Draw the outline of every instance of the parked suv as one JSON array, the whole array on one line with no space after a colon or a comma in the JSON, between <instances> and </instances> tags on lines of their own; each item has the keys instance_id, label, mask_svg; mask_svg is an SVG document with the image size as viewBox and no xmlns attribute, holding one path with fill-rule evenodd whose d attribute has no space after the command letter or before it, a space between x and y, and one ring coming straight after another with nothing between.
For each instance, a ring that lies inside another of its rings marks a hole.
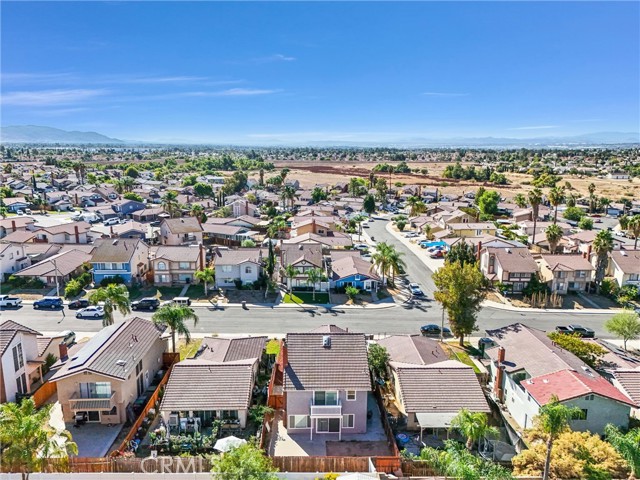
<instances>
[{"instance_id":1,"label":"parked suv","mask_svg":"<svg viewBox=\"0 0 640 480\"><path fill-rule=\"evenodd\" d=\"M131 307L134 310L148 310L153 311L159 308L161 302L157 298L153 297L148 297L140 300L132 302Z\"/></svg>"},{"instance_id":2,"label":"parked suv","mask_svg":"<svg viewBox=\"0 0 640 480\"><path fill-rule=\"evenodd\" d=\"M63 302L62 298L58 297L43 297L43 298L34 302L33 305L34 309L47 308L52 309L63 308Z\"/></svg>"}]
</instances>

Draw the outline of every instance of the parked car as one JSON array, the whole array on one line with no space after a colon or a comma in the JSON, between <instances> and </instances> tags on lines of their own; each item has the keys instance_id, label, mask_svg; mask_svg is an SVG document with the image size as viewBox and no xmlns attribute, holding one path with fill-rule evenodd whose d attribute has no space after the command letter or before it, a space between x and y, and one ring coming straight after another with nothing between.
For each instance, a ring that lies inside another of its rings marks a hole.
<instances>
[{"instance_id":1,"label":"parked car","mask_svg":"<svg viewBox=\"0 0 640 480\"><path fill-rule=\"evenodd\" d=\"M78 299L69 303L68 306L69 309L75 310L88 307L90 305L88 300L86 299Z\"/></svg>"},{"instance_id":2,"label":"parked car","mask_svg":"<svg viewBox=\"0 0 640 480\"><path fill-rule=\"evenodd\" d=\"M445 326L443 330L439 325L435 324L426 324L428 325L423 325L420 329L422 336L440 336L442 331L444 336L448 336L448 337L452 336L451 330Z\"/></svg>"},{"instance_id":3,"label":"parked car","mask_svg":"<svg viewBox=\"0 0 640 480\"><path fill-rule=\"evenodd\" d=\"M444 256L444 251L442 250L437 250L432 253L431 252L430 258L434 259L443 258Z\"/></svg>"},{"instance_id":4,"label":"parked car","mask_svg":"<svg viewBox=\"0 0 640 480\"><path fill-rule=\"evenodd\" d=\"M63 343L68 346L71 346L74 342L75 344L76 337L76 333L70 330L65 330L58 335L63 336L62 342L60 343Z\"/></svg>"},{"instance_id":5,"label":"parked car","mask_svg":"<svg viewBox=\"0 0 640 480\"><path fill-rule=\"evenodd\" d=\"M21 305L22 301L20 298L16 297L11 297L8 295L0 295L0 308L6 308L10 307L13 308L17 308Z\"/></svg>"},{"instance_id":6,"label":"parked car","mask_svg":"<svg viewBox=\"0 0 640 480\"><path fill-rule=\"evenodd\" d=\"M104 310L102 306L91 306L78 310L76 314L76 318L99 318L104 316Z\"/></svg>"},{"instance_id":7,"label":"parked car","mask_svg":"<svg viewBox=\"0 0 640 480\"><path fill-rule=\"evenodd\" d=\"M369 249L368 245L364 244L357 244L353 246L353 250L366 251Z\"/></svg>"},{"instance_id":8,"label":"parked car","mask_svg":"<svg viewBox=\"0 0 640 480\"><path fill-rule=\"evenodd\" d=\"M153 311L157 310L160 306L160 302L157 298L153 297L148 297L140 300L132 302L131 305L132 310L146 310Z\"/></svg>"},{"instance_id":9,"label":"parked car","mask_svg":"<svg viewBox=\"0 0 640 480\"><path fill-rule=\"evenodd\" d=\"M173 305L190 306L191 302L190 298L186 297L175 297L171 300L169 300L161 302L160 307L166 306L169 305Z\"/></svg>"},{"instance_id":10,"label":"parked car","mask_svg":"<svg viewBox=\"0 0 640 480\"><path fill-rule=\"evenodd\" d=\"M491 348L497 345L497 343L492 339L488 337L483 337L478 340L478 346L479 350L483 351L487 349Z\"/></svg>"},{"instance_id":11,"label":"parked car","mask_svg":"<svg viewBox=\"0 0 640 480\"><path fill-rule=\"evenodd\" d=\"M404 235L405 238L414 238L419 236L420 234L417 232L409 232Z\"/></svg>"},{"instance_id":12,"label":"parked car","mask_svg":"<svg viewBox=\"0 0 640 480\"><path fill-rule=\"evenodd\" d=\"M577 324L573 324L566 326L556 326L556 332L567 334L576 334L583 338L594 338L595 334L594 330Z\"/></svg>"},{"instance_id":13,"label":"parked car","mask_svg":"<svg viewBox=\"0 0 640 480\"><path fill-rule=\"evenodd\" d=\"M32 214L32 210L30 208L26 208L25 210L25 214L30 215Z\"/></svg>"},{"instance_id":14,"label":"parked car","mask_svg":"<svg viewBox=\"0 0 640 480\"><path fill-rule=\"evenodd\" d=\"M412 295L415 296L424 296L424 292L421 290L420 286L416 283L410 283L409 285L409 289Z\"/></svg>"},{"instance_id":15,"label":"parked car","mask_svg":"<svg viewBox=\"0 0 640 480\"><path fill-rule=\"evenodd\" d=\"M38 300L33 303L33 308L36 309L46 308L53 309L63 308L63 302L62 298L58 297L43 297L42 299Z\"/></svg>"},{"instance_id":16,"label":"parked car","mask_svg":"<svg viewBox=\"0 0 640 480\"><path fill-rule=\"evenodd\" d=\"M108 226L116 225L120 224L120 219L116 217L113 217L106 220L104 220L103 225Z\"/></svg>"}]
</instances>

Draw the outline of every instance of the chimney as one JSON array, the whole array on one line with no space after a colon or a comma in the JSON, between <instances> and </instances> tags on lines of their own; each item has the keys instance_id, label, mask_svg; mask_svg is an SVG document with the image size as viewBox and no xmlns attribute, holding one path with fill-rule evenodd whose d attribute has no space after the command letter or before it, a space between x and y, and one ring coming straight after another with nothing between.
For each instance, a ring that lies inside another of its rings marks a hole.
<instances>
[{"instance_id":1,"label":"chimney","mask_svg":"<svg viewBox=\"0 0 640 480\"><path fill-rule=\"evenodd\" d=\"M81 243L80 242L79 234L79 230L77 225L74 226L75 239L77 244ZM113 227L110 228L113 229Z\"/></svg>"},{"instance_id":2,"label":"chimney","mask_svg":"<svg viewBox=\"0 0 640 480\"><path fill-rule=\"evenodd\" d=\"M60 343L59 344L59 359L62 361L66 360L68 356L68 349L67 345L63 342L62 342Z\"/></svg>"},{"instance_id":3,"label":"chimney","mask_svg":"<svg viewBox=\"0 0 640 480\"><path fill-rule=\"evenodd\" d=\"M12 231L15 232L16 230L16 225L15 220L13 220L11 221L12 225Z\"/></svg>"},{"instance_id":4,"label":"chimney","mask_svg":"<svg viewBox=\"0 0 640 480\"><path fill-rule=\"evenodd\" d=\"M504 368L505 368L503 364L505 359L505 350L501 345L498 349L497 369L494 381L494 393L499 402L503 402L503 392L502 385L504 374Z\"/></svg>"}]
</instances>

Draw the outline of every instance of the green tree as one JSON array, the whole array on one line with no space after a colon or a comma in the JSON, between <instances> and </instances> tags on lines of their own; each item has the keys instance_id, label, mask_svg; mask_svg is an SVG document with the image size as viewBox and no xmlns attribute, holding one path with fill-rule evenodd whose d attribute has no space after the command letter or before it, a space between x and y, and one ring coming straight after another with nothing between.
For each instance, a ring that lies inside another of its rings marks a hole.
<instances>
[{"instance_id":1,"label":"green tree","mask_svg":"<svg viewBox=\"0 0 640 480\"><path fill-rule=\"evenodd\" d=\"M215 281L215 269L212 267L206 267L203 269L197 270L194 275L196 279L204 283L204 289L205 297L208 293L208 285Z\"/></svg>"},{"instance_id":2,"label":"green tree","mask_svg":"<svg viewBox=\"0 0 640 480\"><path fill-rule=\"evenodd\" d=\"M564 202L565 198L564 189L561 187L553 187L550 191L548 197L550 203L554 208L554 224L557 223L558 206Z\"/></svg>"},{"instance_id":3,"label":"green tree","mask_svg":"<svg viewBox=\"0 0 640 480\"><path fill-rule=\"evenodd\" d=\"M581 208L573 206L574 207L567 207L564 212L563 215L564 218L571 221L576 221L576 222L582 219L586 215L585 213Z\"/></svg>"},{"instance_id":4,"label":"green tree","mask_svg":"<svg viewBox=\"0 0 640 480\"><path fill-rule=\"evenodd\" d=\"M627 230L631 235L634 239L634 249L637 249L638 244L638 240L640 237L640 214L637 214L630 218L627 226Z\"/></svg>"},{"instance_id":5,"label":"green tree","mask_svg":"<svg viewBox=\"0 0 640 480\"><path fill-rule=\"evenodd\" d=\"M241 242L241 247L246 248L254 248L256 245L255 241L251 239L246 239Z\"/></svg>"},{"instance_id":6,"label":"green tree","mask_svg":"<svg viewBox=\"0 0 640 480\"><path fill-rule=\"evenodd\" d=\"M277 471L274 467L270 458L258 447L254 443L250 442L232 449L222 455L213 457L213 464L212 471L214 478L218 478L226 480L277 480L278 477L273 473Z\"/></svg>"},{"instance_id":7,"label":"green tree","mask_svg":"<svg viewBox=\"0 0 640 480\"><path fill-rule=\"evenodd\" d=\"M476 199L477 204L480 211L485 217L493 216L497 213L498 205L500 201L500 197L499 193L493 190L486 190L480 197Z\"/></svg>"},{"instance_id":8,"label":"green tree","mask_svg":"<svg viewBox=\"0 0 640 480\"><path fill-rule=\"evenodd\" d=\"M527 198L532 209L532 214L534 225L532 239L532 244L535 244L535 239L537 226L537 222L539 211L539 207L542 202L542 192L539 188L535 188L530 191Z\"/></svg>"},{"instance_id":9,"label":"green tree","mask_svg":"<svg viewBox=\"0 0 640 480\"><path fill-rule=\"evenodd\" d=\"M33 398L24 399L19 403L8 402L0 405L0 443L2 450L0 457L0 464L8 471L18 471L24 480L28 479L31 472L44 471L44 461L49 458L64 458L78 453L77 445L73 442L70 432L66 430L56 430L51 426L49 421L53 404L46 404L37 410Z\"/></svg>"},{"instance_id":10,"label":"green tree","mask_svg":"<svg viewBox=\"0 0 640 480\"><path fill-rule=\"evenodd\" d=\"M527 199L524 194L520 193L517 193L519 194L516 194L513 200L516 205L520 208L526 208L526 207L528 203Z\"/></svg>"},{"instance_id":11,"label":"green tree","mask_svg":"<svg viewBox=\"0 0 640 480\"><path fill-rule=\"evenodd\" d=\"M280 197L283 202L283 207L286 208L288 203L292 209L294 204L296 196L296 191L294 187L286 185L282 188L281 194L280 192Z\"/></svg>"},{"instance_id":12,"label":"green tree","mask_svg":"<svg viewBox=\"0 0 640 480\"><path fill-rule=\"evenodd\" d=\"M327 195L323 188L319 187L315 187L312 191L311 193L311 197L313 201L313 203L319 203L319 202L327 199Z\"/></svg>"},{"instance_id":13,"label":"green tree","mask_svg":"<svg viewBox=\"0 0 640 480\"><path fill-rule=\"evenodd\" d=\"M462 240L453 245L449 250L445 259L445 263L457 263L463 265L467 263L472 264L476 264L477 260L473 245L468 243L463 239Z\"/></svg>"},{"instance_id":14,"label":"green tree","mask_svg":"<svg viewBox=\"0 0 640 480\"><path fill-rule=\"evenodd\" d=\"M640 428L636 428L631 430L626 433L622 433L619 428L609 423L605 428L605 432L606 439L627 463L631 470L633 477L640 478Z\"/></svg>"},{"instance_id":15,"label":"green tree","mask_svg":"<svg viewBox=\"0 0 640 480\"><path fill-rule=\"evenodd\" d=\"M144 200L142 196L136 193L132 192L128 192L123 195L123 197L124 199L136 201L141 202L145 201Z\"/></svg>"},{"instance_id":16,"label":"green tree","mask_svg":"<svg viewBox=\"0 0 640 480\"><path fill-rule=\"evenodd\" d=\"M349 182L348 189L349 194L354 197L359 197L363 193L365 182L362 178L356 177L352 177Z\"/></svg>"},{"instance_id":17,"label":"green tree","mask_svg":"<svg viewBox=\"0 0 640 480\"><path fill-rule=\"evenodd\" d=\"M432 228L431 225L427 224L425 224L423 228L423 233L424 233L427 240L433 240L434 236L432 232Z\"/></svg>"},{"instance_id":18,"label":"green tree","mask_svg":"<svg viewBox=\"0 0 640 480\"><path fill-rule=\"evenodd\" d=\"M594 213L596 201L595 203L595 195L596 187L594 183L590 183L588 187L588 191L590 196L590 213Z\"/></svg>"},{"instance_id":19,"label":"green tree","mask_svg":"<svg viewBox=\"0 0 640 480\"><path fill-rule=\"evenodd\" d=\"M376 196L379 202L386 205L387 201L386 195L388 191L388 186L386 182L383 178L377 178L375 186L376 192Z\"/></svg>"},{"instance_id":20,"label":"green tree","mask_svg":"<svg viewBox=\"0 0 640 480\"><path fill-rule=\"evenodd\" d=\"M290 293L292 290L292 283L293 279L297 276L298 272L295 266L290 264L284 267L282 271L283 276L285 276L288 280L288 289Z\"/></svg>"},{"instance_id":21,"label":"green tree","mask_svg":"<svg viewBox=\"0 0 640 480\"><path fill-rule=\"evenodd\" d=\"M375 199L373 195L367 194L364 199L363 206L364 211L370 215L374 213L376 208L376 204Z\"/></svg>"},{"instance_id":22,"label":"green tree","mask_svg":"<svg viewBox=\"0 0 640 480\"><path fill-rule=\"evenodd\" d=\"M482 412L472 412L463 407L451 421L451 429L456 430L466 438L466 448L471 451L475 443L486 437L497 437L499 434L498 428L488 425L488 416Z\"/></svg>"},{"instance_id":23,"label":"green tree","mask_svg":"<svg viewBox=\"0 0 640 480\"><path fill-rule=\"evenodd\" d=\"M359 289L353 286L348 286L345 288L345 292L349 299L353 302L354 302L359 292Z\"/></svg>"},{"instance_id":24,"label":"green tree","mask_svg":"<svg viewBox=\"0 0 640 480\"><path fill-rule=\"evenodd\" d=\"M600 230L596 236L593 242L592 248L597 257L596 264L595 280L597 287L597 291L599 292L606 273L606 269L608 264L608 255L613 249L613 238L611 232L607 230Z\"/></svg>"},{"instance_id":25,"label":"green tree","mask_svg":"<svg viewBox=\"0 0 640 480\"><path fill-rule=\"evenodd\" d=\"M447 313L452 331L459 339L460 346L464 346L464 335L468 335L476 330L476 316L481 307L481 303L486 297L485 279L482 273L475 265L467 263L463 265L456 263L446 263L432 277L437 290L434 294L434 298L441 304Z\"/></svg>"},{"instance_id":26,"label":"green tree","mask_svg":"<svg viewBox=\"0 0 640 480\"><path fill-rule=\"evenodd\" d=\"M325 281L327 277L323 271L319 268L314 268L307 271L307 279L306 283L312 287L312 292L313 301L315 301L316 285L321 282Z\"/></svg>"},{"instance_id":27,"label":"green tree","mask_svg":"<svg viewBox=\"0 0 640 480\"><path fill-rule=\"evenodd\" d=\"M640 338L640 317L632 310L626 310L615 315L604 324L607 331L623 339L624 350L627 351L627 342L630 340L635 340Z\"/></svg>"},{"instance_id":28,"label":"green tree","mask_svg":"<svg viewBox=\"0 0 640 480\"><path fill-rule=\"evenodd\" d=\"M88 298L89 303L93 305L102 304L104 311L103 326L108 326L114 324L114 314L117 309L123 316L131 313L129 293L125 285L112 284L99 288L90 294Z\"/></svg>"},{"instance_id":29,"label":"green tree","mask_svg":"<svg viewBox=\"0 0 640 480\"><path fill-rule=\"evenodd\" d=\"M207 214L206 216L205 210L203 206L197 203L195 203L191 205L190 215L198 219L200 223L205 223L207 219Z\"/></svg>"},{"instance_id":30,"label":"green tree","mask_svg":"<svg viewBox=\"0 0 640 480\"><path fill-rule=\"evenodd\" d=\"M561 228L555 223L546 228L545 231L546 238L549 244L551 254L555 254L559 243L563 236L563 232Z\"/></svg>"},{"instance_id":31,"label":"green tree","mask_svg":"<svg viewBox=\"0 0 640 480\"><path fill-rule=\"evenodd\" d=\"M213 189L211 185L207 183L199 182L194 185L194 192L198 197L203 198L209 198L213 196Z\"/></svg>"},{"instance_id":32,"label":"green tree","mask_svg":"<svg viewBox=\"0 0 640 480\"><path fill-rule=\"evenodd\" d=\"M376 343L372 343L368 348L368 355L367 353L369 367L375 377L386 379L387 377L387 367L390 357L385 347L382 346Z\"/></svg>"},{"instance_id":33,"label":"green tree","mask_svg":"<svg viewBox=\"0 0 640 480\"><path fill-rule=\"evenodd\" d=\"M172 217L176 216L179 211L179 205L177 201L177 195L174 191L169 191L162 196L161 201L161 205L164 211Z\"/></svg>"},{"instance_id":34,"label":"green tree","mask_svg":"<svg viewBox=\"0 0 640 480\"><path fill-rule=\"evenodd\" d=\"M396 226L400 232L402 232L406 226L406 224L407 224L405 220L397 220L396 222Z\"/></svg>"},{"instance_id":35,"label":"green tree","mask_svg":"<svg viewBox=\"0 0 640 480\"><path fill-rule=\"evenodd\" d=\"M425 211L426 211L426 205L421 201L420 197L416 196L411 196L406 200L406 204L410 207L410 211L409 215L412 217L419 215Z\"/></svg>"},{"instance_id":36,"label":"green tree","mask_svg":"<svg viewBox=\"0 0 640 480\"><path fill-rule=\"evenodd\" d=\"M597 343L583 341L579 335L575 334L565 334L557 332L551 332L547 335L552 341L562 348L572 353L593 368L595 368L600 358L606 354L606 350Z\"/></svg>"},{"instance_id":37,"label":"green tree","mask_svg":"<svg viewBox=\"0 0 640 480\"><path fill-rule=\"evenodd\" d=\"M139 174L139 172L135 167L131 166L125 170L125 175L132 178L138 178Z\"/></svg>"},{"instance_id":38,"label":"green tree","mask_svg":"<svg viewBox=\"0 0 640 480\"><path fill-rule=\"evenodd\" d=\"M191 319L196 327L199 319L192 308L183 305L171 304L163 306L154 313L151 320L157 325L165 326L171 329L172 347L172 351L176 353L176 332L180 335L184 335L188 344L191 338L189 329L186 324Z\"/></svg>"},{"instance_id":39,"label":"green tree","mask_svg":"<svg viewBox=\"0 0 640 480\"><path fill-rule=\"evenodd\" d=\"M594 223L592 219L585 216L585 217L581 218L578 223L578 227L583 230L591 230L593 229Z\"/></svg>"}]
</instances>

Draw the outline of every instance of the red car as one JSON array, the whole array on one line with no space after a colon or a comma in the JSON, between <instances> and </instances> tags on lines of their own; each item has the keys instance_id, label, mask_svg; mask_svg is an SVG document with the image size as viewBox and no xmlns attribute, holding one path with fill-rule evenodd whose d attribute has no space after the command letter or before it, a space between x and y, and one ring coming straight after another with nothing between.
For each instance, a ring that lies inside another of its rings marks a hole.
<instances>
[{"instance_id":1,"label":"red car","mask_svg":"<svg viewBox=\"0 0 640 480\"><path fill-rule=\"evenodd\" d=\"M432 255L431 253L430 258L436 259L439 258L443 258L444 256L444 252L441 250L436 250Z\"/></svg>"}]
</instances>

